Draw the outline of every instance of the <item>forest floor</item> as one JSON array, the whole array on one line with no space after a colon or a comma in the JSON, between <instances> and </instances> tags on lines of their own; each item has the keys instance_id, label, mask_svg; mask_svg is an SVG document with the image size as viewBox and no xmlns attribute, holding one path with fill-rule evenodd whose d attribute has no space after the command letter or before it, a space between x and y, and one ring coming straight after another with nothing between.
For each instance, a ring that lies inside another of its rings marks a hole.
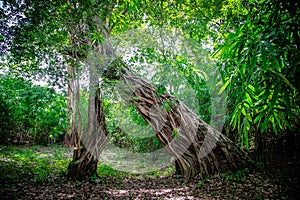
<instances>
[{"instance_id":1,"label":"forest floor","mask_svg":"<svg viewBox=\"0 0 300 200\"><path fill-rule=\"evenodd\" d=\"M288 187L278 182L272 176L262 173L253 171L247 168L234 173L230 172L207 177L203 181L198 178L190 182L186 183L181 179L171 176L174 171L173 165L163 166L161 169L147 166L138 165L135 169L143 168L148 170L137 173L130 173L126 170L120 171L111 166L102 164L106 160L113 160L114 152L103 152L107 159L99 163L99 167L98 171L99 177L90 177L86 180L80 181L73 181L69 180L64 176L72 155L70 150L58 146L46 147L34 146L28 147L0 146L0 199L293 199L289 196ZM119 154L118 161L123 156L125 161L130 155L124 154ZM149 163L153 163L155 158L149 158ZM122 162L124 168L128 163ZM120 165L116 168L123 168ZM116 163L112 162L111 165Z\"/></svg>"}]
</instances>

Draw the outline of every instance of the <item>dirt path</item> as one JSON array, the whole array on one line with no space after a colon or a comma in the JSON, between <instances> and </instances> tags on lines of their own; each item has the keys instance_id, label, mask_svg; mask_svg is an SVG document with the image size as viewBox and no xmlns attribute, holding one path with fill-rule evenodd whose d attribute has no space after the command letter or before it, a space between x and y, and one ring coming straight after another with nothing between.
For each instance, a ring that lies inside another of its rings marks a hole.
<instances>
[{"instance_id":1,"label":"dirt path","mask_svg":"<svg viewBox=\"0 0 300 200\"><path fill-rule=\"evenodd\" d=\"M173 167L169 157L164 157L160 155L141 154L137 155L115 149L108 149L104 151L100 162L110 164L109 168L99 163L99 171L100 177L91 177L89 181L73 181L67 180L62 172L67 166L68 160L71 156L71 152L63 149L35 147L30 149L22 148L3 148L0 164L0 200L10 199L8 200L18 199L22 200L27 199L96 199L195 199L283 199L293 199L286 187L279 185L270 177L257 172L250 172L246 169L235 173L231 173L217 174L202 181L198 179L188 183L186 183L181 179L171 176ZM122 169L122 171L134 171L139 172L139 175L127 173L123 173L113 169ZM44 179L39 180L40 174L47 172ZM159 171L160 163L167 163ZM159 170L152 173L144 173L144 171Z\"/></svg>"},{"instance_id":2,"label":"dirt path","mask_svg":"<svg viewBox=\"0 0 300 200\"><path fill-rule=\"evenodd\" d=\"M1 183L1 199L288 199L284 194L280 187L266 177L257 173L255 174L247 174L247 176L239 180L228 175L217 175L203 182L196 180L188 184L179 179L168 177L155 178L145 177L129 177L121 178L107 177L99 178L93 181L69 181L61 177L57 177L48 182L36 182L29 180L25 180L22 182L13 182Z\"/></svg>"}]
</instances>

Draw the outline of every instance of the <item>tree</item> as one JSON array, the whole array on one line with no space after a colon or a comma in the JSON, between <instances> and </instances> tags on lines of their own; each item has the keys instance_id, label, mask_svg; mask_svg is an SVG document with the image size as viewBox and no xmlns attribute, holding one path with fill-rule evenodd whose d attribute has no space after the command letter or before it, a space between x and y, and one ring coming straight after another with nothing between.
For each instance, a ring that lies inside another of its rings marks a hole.
<instances>
[{"instance_id":1,"label":"tree","mask_svg":"<svg viewBox=\"0 0 300 200\"><path fill-rule=\"evenodd\" d=\"M85 146L81 148L83 125L80 124L81 118L76 123L76 115L80 117L80 88L78 75L83 62L90 48L96 47L99 41L93 39L93 33L101 32L106 24L101 24L91 23L100 16L99 20L105 19L109 12L110 2L62 1L45 2L37 1L23 1L20 6L16 1L5 1L3 7L6 10L18 10L15 12L6 12L6 26L12 30L13 35L6 34L3 29L6 41L12 40L11 45L5 49L5 53L12 63L9 67L10 71L17 69L21 72L22 76L28 76L39 73L42 76L49 75L48 82L54 80L53 84L62 84L63 79L67 77L68 81L68 88L69 102L68 106L70 110L69 121L71 125L71 144L75 144L77 149L74 152L74 158L69 167L69 176L75 179L79 179L96 173L98 157L90 154L94 149L87 149L97 147L88 140L96 139L92 137L85 138ZM102 112L102 106L98 94L95 96L97 86L95 81L92 81L90 91L90 109L89 118L95 121L95 119L103 120L102 113L96 117L96 113ZM103 123L97 120L93 124L90 119L89 126L90 135L95 135L94 131L97 130L98 125ZM9 22L14 20L15 15L19 15L23 17L10 27ZM39 68L41 64L46 67L43 69ZM68 71L68 75L64 76L66 71ZM105 142L105 140L99 140L98 142ZM95 79L91 74L91 79ZM96 150L101 152L101 148ZM108 5L102 8L102 5ZM92 146L87 147L90 143ZM105 133L105 130L100 132Z\"/></svg>"},{"instance_id":2,"label":"tree","mask_svg":"<svg viewBox=\"0 0 300 200\"><path fill-rule=\"evenodd\" d=\"M157 88L146 80L139 78L131 72L125 63L117 59L105 75L107 78L120 80L124 82L122 89L124 97L129 103L133 104L142 116L152 127L158 139L170 154L176 158L177 174L181 175L187 180L191 179L198 175L203 179L206 175L231 169L234 170L246 166L246 154L237 147L234 143L200 119L197 115L181 102L171 95L164 93L159 93Z\"/></svg>"},{"instance_id":3,"label":"tree","mask_svg":"<svg viewBox=\"0 0 300 200\"><path fill-rule=\"evenodd\" d=\"M104 138L106 131L101 101L99 97L99 73L107 72L106 77L109 76L110 70L107 71L107 66L116 58L115 49L110 42L111 35L141 24L148 18L148 25L177 28L184 24L185 31L194 37L193 30L207 30L208 19L221 8L213 4L208 6L206 12L202 15L195 13L192 8L196 7L195 11L204 12L201 6L204 2L196 2L190 5L185 2L172 2L162 1L158 3L154 2L145 5L143 1L56 1L49 3L37 1L25 1L24 13L27 17L24 22L17 25L11 51L15 62L22 66L26 63L30 66L34 60L37 67L44 60L50 61L55 58L54 66L68 69L68 76L70 107L72 115L70 117L71 124L75 126L72 129L77 149L74 152L74 157L69 167L69 177L78 179L95 174L99 155L105 142ZM144 98L142 102L135 100L130 103L137 104L137 108L146 121L150 122L148 113L149 107L156 106L153 102L158 101L158 106L165 106L167 112L166 119L159 115L167 124L165 129L156 135L163 145L169 147L169 152L176 157L179 171L187 180L198 174L202 175L226 169L230 166L234 168L238 167L238 162L242 160L243 153L234 146L232 142L202 121L190 110L173 97L165 94L159 96L153 95L156 88L151 85L147 85L144 79L132 78L130 74L121 77L126 81L134 83L138 80L142 83L141 88L134 96ZM89 78L87 119L85 122L80 107L80 96L82 89L80 85L79 75L85 68ZM90 49L100 54L100 61L89 61L89 53ZM175 137L175 149L171 149L171 141ZM150 125L157 131L157 123L151 122ZM177 9L170 9L169 7L183 9L179 16ZM207 138L208 143L204 142L207 147L199 146ZM57 65L61 59L65 65ZM186 118L188 124L181 126ZM204 154L208 153L205 158L201 148L204 148ZM218 156L224 163L217 161ZM205 150L214 149L210 153ZM201 40L201 36L198 36L197 40ZM88 63L82 64L85 59ZM178 114L184 115L178 118ZM178 140L174 135L178 134ZM84 132L87 133L83 139ZM198 21L203 21L203 25ZM55 70L50 70L55 74Z\"/></svg>"}]
</instances>

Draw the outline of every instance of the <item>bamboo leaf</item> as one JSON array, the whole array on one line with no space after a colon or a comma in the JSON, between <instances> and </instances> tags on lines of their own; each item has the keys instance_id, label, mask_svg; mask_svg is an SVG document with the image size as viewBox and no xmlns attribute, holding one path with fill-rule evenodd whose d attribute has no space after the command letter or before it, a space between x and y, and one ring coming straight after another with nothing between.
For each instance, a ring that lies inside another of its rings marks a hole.
<instances>
[{"instance_id":1,"label":"bamboo leaf","mask_svg":"<svg viewBox=\"0 0 300 200\"><path fill-rule=\"evenodd\" d=\"M289 122L284 118L282 118L285 123L286 126L290 129L291 129L291 126Z\"/></svg>"},{"instance_id":2,"label":"bamboo leaf","mask_svg":"<svg viewBox=\"0 0 300 200\"><path fill-rule=\"evenodd\" d=\"M247 114L245 109L244 108L243 106L241 110L241 111L244 116L248 115Z\"/></svg>"},{"instance_id":3,"label":"bamboo leaf","mask_svg":"<svg viewBox=\"0 0 300 200\"><path fill-rule=\"evenodd\" d=\"M252 122L252 118L248 113L246 116L249 121Z\"/></svg>"},{"instance_id":4,"label":"bamboo leaf","mask_svg":"<svg viewBox=\"0 0 300 200\"><path fill-rule=\"evenodd\" d=\"M255 90L254 86L250 84L248 84L248 88L254 92Z\"/></svg>"},{"instance_id":5,"label":"bamboo leaf","mask_svg":"<svg viewBox=\"0 0 300 200\"><path fill-rule=\"evenodd\" d=\"M265 114L262 112L254 119L254 123L260 122L259 121L263 118L261 117Z\"/></svg>"},{"instance_id":6,"label":"bamboo leaf","mask_svg":"<svg viewBox=\"0 0 300 200\"><path fill-rule=\"evenodd\" d=\"M231 78L228 80L227 81L220 89L218 93L219 96L225 89L226 89L229 84L231 80Z\"/></svg>"},{"instance_id":7,"label":"bamboo leaf","mask_svg":"<svg viewBox=\"0 0 300 200\"><path fill-rule=\"evenodd\" d=\"M264 121L261 127L261 133L263 133L266 129L270 120L271 112L272 114L271 109L270 110L269 108L268 113L265 119L264 120Z\"/></svg>"},{"instance_id":8,"label":"bamboo leaf","mask_svg":"<svg viewBox=\"0 0 300 200\"><path fill-rule=\"evenodd\" d=\"M248 130L246 129L244 129L243 133L245 140L245 146L248 151L249 149L249 141Z\"/></svg>"},{"instance_id":9,"label":"bamboo leaf","mask_svg":"<svg viewBox=\"0 0 300 200\"><path fill-rule=\"evenodd\" d=\"M269 120L270 119L266 118L263 123L261 129L261 133L263 133L267 127Z\"/></svg>"},{"instance_id":10,"label":"bamboo leaf","mask_svg":"<svg viewBox=\"0 0 300 200\"><path fill-rule=\"evenodd\" d=\"M296 89L288 79L282 74L278 72L277 72L271 68L268 68L268 70L277 76L278 76L291 88L295 91L296 91Z\"/></svg>"},{"instance_id":11,"label":"bamboo leaf","mask_svg":"<svg viewBox=\"0 0 300 200\"><path fill-rule=\"evenodd\" d=\"M275 114L273 115L275 119L276 120L279 127L281 130L283 128L280 120L278 117L278 114L277 113L273 113Z\"/></svg>"},{"instance_id":12,"label":"bamboo leaf","mask_svg":"<svg viewBox=\"0 0 300 200\"><path fill-rule=\"evenodd\" d=\"M253 107L254 105L249 93L246 91L246 99L250 106Z\"/></svg>"},{"instance_id":13,"label":"bamboo leaf","mask_svg":"<svg viewBox=\"0 0 300 200\"><path fill-rule=\"evenodd\" d=\"M273 130L275 133L275 135L279 135L278 134L276 125L273 115L270 119L272 123Z\"/></svg>"}]
</instances>

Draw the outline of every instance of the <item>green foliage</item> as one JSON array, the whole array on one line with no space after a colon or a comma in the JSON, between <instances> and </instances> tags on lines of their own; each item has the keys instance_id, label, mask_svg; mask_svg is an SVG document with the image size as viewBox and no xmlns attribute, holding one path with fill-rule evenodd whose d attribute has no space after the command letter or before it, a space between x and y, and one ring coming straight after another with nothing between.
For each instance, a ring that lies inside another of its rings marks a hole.
<instances>
[{"instance_id":1,"label":"green foliage","mask_svg":"<svg viewBox=\"0 0 300 200\"><path fill-rule=\"evenodd\" d=\"M176 129L175 128L172 132L172 134L175 140L178 136L178 130Z\"/></svg>"},{"instance_id":2,"label":"green foliage","mask_svg":"<svg viewBox=\"0 0 300 200\"><path fill-rule=\"evenodd\" d=\"M101 177L105 176L107 177L124 178L126 176L128 176L128 174L124 172L117 170L116 170L111 167L104 164L99 164L98 167L97 172L100 177L103 176Z\"/></svg>"},{"instance_id":3,"label":"green foliage","mask_svg":"<svg viewBox=\"0 0 300 200\"><path fill-rule=\"evenodd\" d=\"M65 77L66 66L72 66L75 74L79 72L79 66L87 57L89 50L101 48L101 42L108 46L111 37L132 30L148 29L155 36L147 38L147 42L136 40L142 44L137 49L133 48L136 53L129 62L138 65L131 68L138 74L147 74L147 69L141 65L147 63L152 71L154 63L156 73L150 78L152 83L158 86L156 92L158 96L168 92L189 106L206 122L217 121L212 116L217 113L216 108L212 108L212 88L217 87L220 95L228 91L228 122L236 131L241 145L248 149L256 142L258 137L273 138L299 125L299 106L300 72L298 67L300 62L299 44L299 4L294 1L264 0L258 1L249 0L177 1L94 1L24 1L19 5L18 1L10 0L3 3L4 11L10 8L13 12L3 12L4 27L0 28L1 34L0 40L5 42L6 49L0 52L8 57L0 66L8 65L9 71L28 76L37 73L53 77L53 84L59 84ZM9 81L1 78L0 91L0 107L2 111L0 117L1 137L11 133L25 133L35 138L49 136L55 138L66 129L65 98L42 87L37 87L18 79ZM159 148L159 144L154 135L147 135L150 128L133 107L122 107L123 103L108 96L104 104L110 137L113 142L127 148L134 146L134 151L150 151ZM217 71L210 59L209 52L198 46L203 46L215 42L215 57L219 62L223 85L208 83L212 73L218 77ZM87 91L78 91L81 95L80 108L88 109ZM161 106L162 110L169 111L175 103L166 101ZM113 71L108 68L111 78L120 78L120 71ZM88 118L88 112L82 112L84 120ZM158 27L167 31L155 31ZM148 47L147 44L154 42L154 46ZM160 41L154 39L158 34ZM18 20L11 24L18 15ZM78 112L75 120L80 118Z\"/></svg>"},{"instance_id":4,"label":"green foliage","mask_svg":"<svg viewBox=\"0 0 300 200\"><path fill-rule=\"evenodd\" d=\"M204 185L205 184L201 181L199 181L197 185L200 190Z\"/></svg>"},{"instance_id":5,"label":"green foliage","mask_svg":"<svg viewBox=\"0 0 300 200\"><path fill-rule=\"evenodd\" d=\"M202 66L197 66L189 56L184 54L184 50L181 54L177 54L171 50L166 50L162 53L159 51L152 48L148 48L144 49L139 49L137 54L131 58L130 62L140 62L153 67L155 73L151 78L151 82L157 86L156 93L159 96L163 94L170 93L187 105L205 121L209 123L212 111L211 108L210 89L207 83L207 76L206 71L213 72L213 68L210 67L211 63L207 61L206 62L199 60ZM176 102L164 102L162 108L168 111L172 105L176 105ZM143 71L138 68L134 68L140 75ZM156 63L155 68L151 63ZM207 52L201 52L205 54Z\"/></svg>"},{"instance_id":6,"label":"green foliage","mask_svg":"<svg viewBox=\"0 0 300 200\"><path fill-rule=\"evenodd\" d=\"M158 86L155 92L156 92L157 96L161 96L162 94L166 94L167 90L166 89L163 85L158 85Z\"/></svg>"},{"instance_id":7,"label":"green foliage","mask_svg":"<svg viewBox=\"0 0 300 200\"><path fill-rule=\"evenodd\" d=\"M157 178L160 177L164 177L173 175L175 172L175 168L171 166L169 166L164 169L160 169L149 172L145 175L149 176L153 176Z\"/></svg>"},{"instance_id":8,"label":"green foliage","mask_svg":"<svg viewBox=\"0 0 300 200\"><path fill-rule=\"evenodd\" d=\"M1 107L3 107L7 115L1 115L1 138L1 142L12 142L12 140L24 140L20 142L32 140L32 142L43 143L47 143L49 138L54 139L58 137L59 135L64 134L67 127L66 117L67 113L66 108L66 99L61 94L55 93L54 89L40 86L34 86L32 83L21 78L5 76L1 75L0 80Z\"/></svg>"},{"instance_id":9,"label":"green foliage","mask_svg":"<svg viewBox=\"0 0 300 200\"><path fill-rule=\"evenodd\" d=\"M144 126L148 126L148 124L144 119L138 112L136 108L133 106L129 106L129 113L130 117L132 120L134 122L139 125L143 127Z\"/></svg>"},{"instance_id":10,"label":"green foliage","mask_svg":"<svg viewBox=\"0 0 300 200\"><path fill-rule=\"evenodd\" d=\"M108 92L113 90L109 86L107 89L106 98L103 99L103 106L105 113L105 118L107 127L109 134L108 136L111 142L117 146L125 149L132 152L151 152L161 148L161 145L154 134L152 129L149 125L138 112L134 106L128 105L124 101L120 96L114 97L115 94L111 94ZM80 109L82 110L81 117L87 119L88 98L88 94L82 90Z\"/></svg>"},{"instance_id":11,"label":"green foliage","mask_svg":"<svg viewBox=\"0 0 300 200\"><path fill-rule=\"evenodd\" d=\"M135 130L130 131L126 132L122 130L118 127L116 127L113 132L109 132L109 137L111 142L117 146L124 149L129 151L132 152L146 153L154 151L159 149L163 147L162 146L157 139L153 133L153 135L149 135L148 133L144 131L144 135L143 137L143 133L135 134L134 133ZM147 137L145 137L146 134Z\"/></svg>"},{"instance_id":12,"label":"green foliage","mask_svg":"<svg viewBox=\"0 0 300 200\"><path fill-rule=\"evenodd\" d=\"M55 179L60 178L65 175L70 161L71 161L71 154L69 150L60 146L56 145L46 147L42 146L30 146L26 147L14 146L0 146L1 153L0 156L0 174L2 179L8 181L8 180L15 181L21 181L24 179L30 178L32 180L37 182L41 181L46 182L51 182ZM97 171L98 175L104 177L109 177L122 178L129 175L127 173L116 170L111 167L104 164L99 164ZM93 176L89 179L94 181L98 177Z\"/></svg>"},{"instance_id":13,"label":"green foliage","mask_svg":"<svg viewBox=\"0 0 300 200\"><path fill-rule=\"evenodd\" d=\"M264 133L264 137L274 137L279 134L284 134L284 130L293 128L291 126L299 123L299 88L298 83L300 55L298 38L299 32L299 19L300 13L297 5L290 2L283 3L276 0L265 0L260 2L248 1L243 1L240 8L233 10L225 9L224 13L227 18L223 25L223 34L215 52L215 56L222 59L223 64L220 68L224 83L223 87L220 89L220 93L227 89L229 93L228 104L229 104L230 124L241 134L239 135L241 145L249 149L250 145L250 139ZM267 136L270 131L274 133ZM253 132L257 134L251 136ZM232 16L231 20L228 16Z\"/></svg>"},{"instance_id":14,"label":"green foliage","mask_svg":"<svg viewBox=\"0 0 300 200\"><path fill-rule=\"evenodd\" d=\"M67 155L67 149L65 149L55 145L56 146L46 147L36 146L26 147L0 146L1 151L0 158L0 171L1 177L7 180L20 180L31 177L33 181L50 181L58 176L63 175L67 168L70 159Z\"/></svg>"},{"instance_id":15,"label":"green foliage","mask_svg":"<svg viewBox=\"0 0 300 200\"><path fill-rule=\"evenodd\" d=\"M239 170L234 173L230 171L229 171L224 174L225 178L225 181L231 181L240 182L244 182L246 180L249 173L249 169L248 168L244 168L246 169Z\"/></svg>"}]
</instances>

